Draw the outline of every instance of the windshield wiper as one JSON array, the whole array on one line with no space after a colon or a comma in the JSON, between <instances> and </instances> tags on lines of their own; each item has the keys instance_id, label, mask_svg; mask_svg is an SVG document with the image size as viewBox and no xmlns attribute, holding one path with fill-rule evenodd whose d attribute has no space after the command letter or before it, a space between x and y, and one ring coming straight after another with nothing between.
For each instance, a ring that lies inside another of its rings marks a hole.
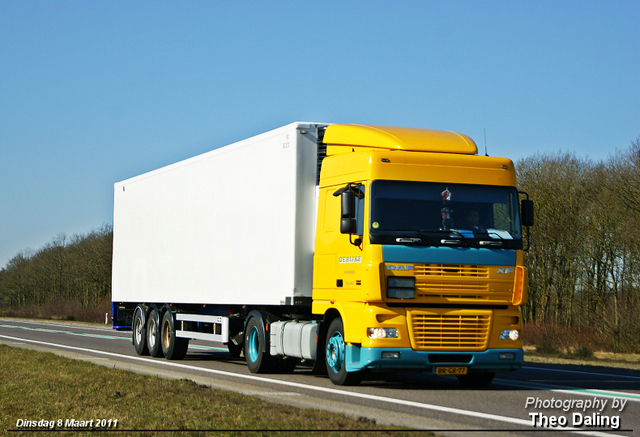
<instances>
[{"instance_id":1,"label":"windshield wiper","mask_svg":"<svg viewBox=\"0 0 640 437\"><path fill-rule=\"evenodd\" d=\"M444 238L440 240L441 245L442 244L458 246L461 245L469 246L469 244L467 240L461 232L457 230L450 230L448 231L442 231L444 232L448 232L456 236L456 238L452 238L448 239Z\"/></svg>"},{"instance_id":2,"label":"windshield wiper","mask_svg":"<svg viewBox=\"0 0 640 437\"><path fill-rule=\"evenodd\" d=\"M484 231L485 232L475 234L480 238L495 238L490 240L479 240L478 244L481 246L503 247L505 238L502 237L498 232ZM495 240L496 237L499 241Z\"/></svg>"},{"instance_id":3,"label":"windshield wiper","mask_svg":"<svg viewBox=\"0 0 640 437\"><path fill-rule=\"evenodd\" d=\"M462 239L441 239L440 242L442 244L456 246L462 245L463 241Z\"/></svg>"},{"instance_id":4,"label":"windshield wiper","mask_svg":"<svg viewBox=\"0 0 640 437\"><path fill-rule=\"evenodd\" d=\"M455 229L443 230L424 229L418 230L410 230L393 230L396 232L402 232L413 233L416 237L396 237L395 242L402 244L422 244L430 246L436 246L440 245L447 246L476 247L492 247L499 248L504 247L510 240L507 239L498 232L491 231L475 232Z\"/></svg>"},{"instance_id":5,"label":"windshield wiper","mask_svg":"<svg viewBox=\"0 0 640 437\"><path fill-rule=\"evenodd\" d=\"M503 247L504 245L505 244L501 241L481 240L480 239L479 243L480 246L484 246Z\"/></svg>"},{"instance_id":6,"label":"windshield wiper","mask_svg":"<svg viewBox=\"0 0 640 437\"><path fill-rule=\"evenodd\" d=\"M409 232L414 233L418 237L396 237L395 240L397 243L410 244L422 243L423 244L430 245L430 240L432 240L432 236L425 235L421 231L411 230L402 230L398 232Z\"/></svg>"},{"instance_id":7,"label":"windshield wiper","mask_svg":"<svg viewBox=\"0 0 640 437\"><path fill-rule=\"evenodd\" d=\"M443 245L448 246L459 246L470 247L475 240L466 236L458 230L433 230L423 229L421 230L393 230L396 232L410 232L416 235L416 237L396 237L395 242L403 244L423 244L431 246ZM487 241L486 243L497 243L501 245L501 243L496 241L496 242ZM489 245L496 245L494 244L486 244Z\"/></svg>"},{"instance_id":8,"label":"windshield wiper","mask_svg":"<svg viewBox=\"0 0 640 437\"><path fill-rule=\"evenodd\" d=\"M433 240L437 240L440 244L454 246L461 246L459 245L469 246L469 243L462 233L457 230L428 230L424 229L419 231L415 231L419 236ZM441 238L445 235L450 238Z\"/></svg>"},{"instance_id":9,"label":"windshield wiper","mask_svg":"<svg viewBox=\"0 0 640 437\"><path fill-rule=\"evenodd\" d=\"M421 238L405 237L398 237L397 239L396 237L396 242L401 243L418 243L423 242L423 239Z\"/></svg>"}]
</instances>

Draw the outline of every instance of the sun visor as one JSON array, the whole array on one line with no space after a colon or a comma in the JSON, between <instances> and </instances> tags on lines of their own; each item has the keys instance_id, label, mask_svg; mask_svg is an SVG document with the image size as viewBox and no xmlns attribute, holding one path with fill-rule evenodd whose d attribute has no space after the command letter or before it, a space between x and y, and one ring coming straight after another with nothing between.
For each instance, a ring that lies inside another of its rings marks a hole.
<instances>
[{"instance_id":1,"label":"sun visor","mask_svg":"<svg viewBox=\"0 0 640 437\"><path fill-rule=\"evenodd\" d=\"M425 152L453 153L473 155L477 154L477 147L473 140L467 136L450 131L384 126L349 124L335 124L327 127L323 141L333 150L333 154L346 153L361 147L368 148ZM330 147L333 146L345 146L343 151L341 147Z\"/></svg>"}]
</instances>

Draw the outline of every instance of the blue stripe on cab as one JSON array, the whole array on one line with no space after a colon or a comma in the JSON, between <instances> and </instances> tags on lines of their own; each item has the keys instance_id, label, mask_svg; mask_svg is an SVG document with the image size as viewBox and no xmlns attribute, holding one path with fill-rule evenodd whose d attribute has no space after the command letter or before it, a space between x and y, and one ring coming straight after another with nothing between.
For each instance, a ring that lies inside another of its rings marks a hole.
<instances>
[{"instance_id":1,"label":"blue stripe on cab","mask_svg":"<svg viewBox=\"0 0 640 437\"><path fill-rule=\"evenodd\" d=\"M464 264L506 266L511 266L516 264L516 251L507 249L472 248L444 247L432 247L393 245L383 245L383 262L412 263Z\"/></svg>"}]
</instances>

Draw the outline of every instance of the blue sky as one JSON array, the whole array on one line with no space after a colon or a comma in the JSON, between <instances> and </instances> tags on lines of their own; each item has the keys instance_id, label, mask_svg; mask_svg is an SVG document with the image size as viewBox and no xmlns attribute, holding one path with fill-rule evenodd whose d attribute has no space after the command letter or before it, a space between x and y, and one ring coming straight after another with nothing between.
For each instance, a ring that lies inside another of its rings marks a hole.
<instances>
[{"instance_id":1,"label":"blue sky","mask_svg":"<svg viewBox=\"0 0 640 437\"><path fill-rule=\"evenodd\" d=\"M519 160L538 153L573 152L578 156L600 160L628 147L640 134L640 1L520 1L303 1L34 1L0 0L0 268L20 251L40 248L59 234L79 234L112 222L113 183L295 121L310 121L394 125L452 130L467 134L483 149L485 129L489 154Z\"/></svg>"}]
</instances>

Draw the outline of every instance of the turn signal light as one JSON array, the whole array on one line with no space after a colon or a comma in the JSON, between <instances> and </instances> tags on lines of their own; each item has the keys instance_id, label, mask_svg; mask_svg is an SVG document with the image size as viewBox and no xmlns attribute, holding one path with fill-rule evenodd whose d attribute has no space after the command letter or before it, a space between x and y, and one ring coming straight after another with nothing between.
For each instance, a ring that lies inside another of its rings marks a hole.
<instances>
[{"instance_id":1,"label":"turn signal light","mask_svg":"<svg viewBox=\"0 0 640 437\"><path fill-rule=\"evenodd\" d=\"M528 276L526 267L520 266L516 266L515 277L514 289L513 300L513 305L522 305L526 303L527 297Z\"/></svg>"}]
</instances>

